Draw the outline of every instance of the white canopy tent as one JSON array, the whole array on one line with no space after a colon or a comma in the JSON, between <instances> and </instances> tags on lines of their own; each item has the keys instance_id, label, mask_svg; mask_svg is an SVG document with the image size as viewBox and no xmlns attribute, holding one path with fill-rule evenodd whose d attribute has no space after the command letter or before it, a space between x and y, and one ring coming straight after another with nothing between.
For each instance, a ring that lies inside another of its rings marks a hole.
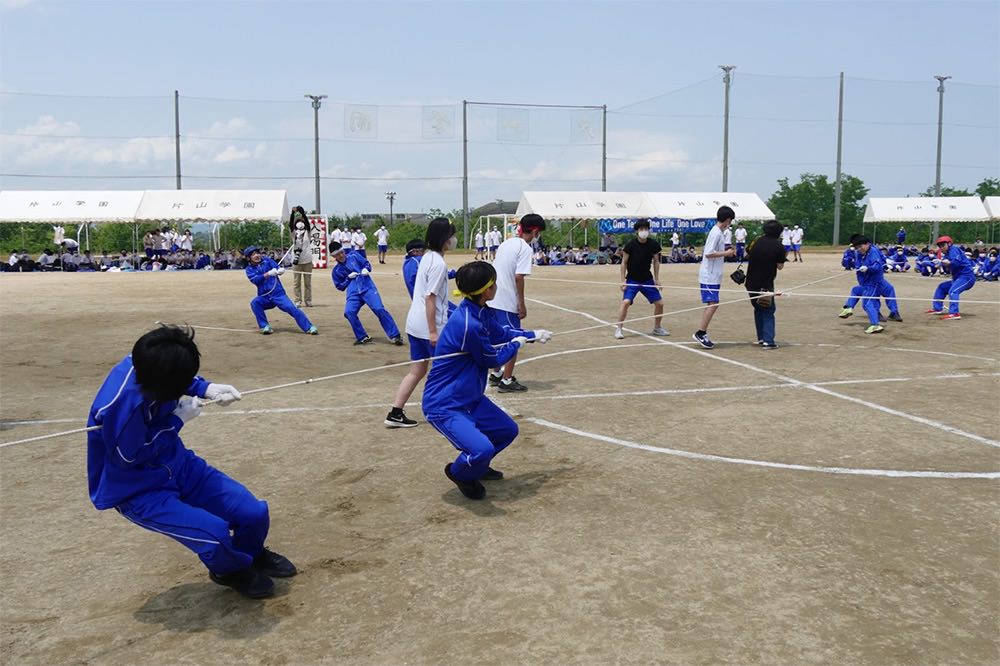
<instances>
[{"instance_id":1,"label":"white canopy tent","mask_svg":"<svg viewBox=\"0 0 1000 666\"><path fill-rule=\"evenodd\" d=\"M650 192L646 194L655 212L652 217L684 219L715 219L719 208L724 205L733 208L738 221L768 221L777 219L775 215L760 198L756 193L716 192L674 193Z\"/></svg>"},{"instance_id":2,"label":"white canopy tent","mask_svg":"<svg viewBox=\"0 0 1000 666\"><path fill-rule=\"evenodd\" d=\"M30 223L67 224L178 222L213 223L212 238L218 244L218 223L270 220L280 224L289 216L286 190L138 190L131 191L0 191L0 223Z\"/></svg>"},{"instance_id":3,"label":"white canopy tent","mask_svg":"<svg viewBox=\"0 0 1000 666\"><path fill-rule=\"evenodd\" d=\"M1000 219L1000 196L986 196L984 203L985 207L990 218L994 220Z\"/></svg>"},{"instance_id":4,"label":"white canopy tent","mask_svg":"<svg viewBox=\"0 0 1000 666\"><path fill-rule=\"evenodd\" d=\"M688 219L714 219L720 206L727 205L733 208L739 220L762 221L777 219L756 193L714 192L675 193L657 192L534 192L526 191L522 195L517 211L518 217L530 213L537 213L548 219L618 219L648 217L653 218Z\"/></svg>"},{"instance_id":5,"label":"white canopy tent","mask_svg":"<svg viewBox=\"0 0 1000 666\"><path fill-rule=\"evenodd\" d=\"M870 197L863 219L863 223L895 223L918 222L926 223L941 222L982 222L988 220L989 216L979 196L966 197L914 197L894 198Z\"/></svg>"}]
</instances>

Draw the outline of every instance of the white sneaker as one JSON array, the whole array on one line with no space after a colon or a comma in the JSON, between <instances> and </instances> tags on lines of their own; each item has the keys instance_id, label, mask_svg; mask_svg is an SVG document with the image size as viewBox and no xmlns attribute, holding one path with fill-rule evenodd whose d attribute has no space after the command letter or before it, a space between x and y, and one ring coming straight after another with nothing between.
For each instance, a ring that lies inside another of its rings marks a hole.
<instances>
[{"instance_id":1,"label":"white sneaker","mask_svg":"<svg viewBox=\"0 0 1000 666\"><path fill-rule=\"evenodd\" d=\"M622 329L619 327L615 329L614 337L619 340L624 339L625 336Z\"/></svg>"},{"instance_id":2,"label":"white sneaker","mask_svg":"<svg viewBox=\"0 0 1000 666\"><path fill-rule=\"evenodd\" d=\"M655 327L652 331L652 335L659 336L668 336L670 335L669 331L661 326L662 327Z\"/></svg>"}]
</instances>

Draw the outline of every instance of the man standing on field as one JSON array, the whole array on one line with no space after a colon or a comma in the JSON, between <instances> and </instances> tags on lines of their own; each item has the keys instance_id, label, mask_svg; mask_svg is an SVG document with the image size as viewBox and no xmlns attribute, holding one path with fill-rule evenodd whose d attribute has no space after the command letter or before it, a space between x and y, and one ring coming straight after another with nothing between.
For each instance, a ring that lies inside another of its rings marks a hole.
<instances>
[{"instance_id":1,"label":"man standing on field","mask_svg":"<svg viewBox=\"0 0 1000 666\"><path fill-rule=\"evenodd\" d=\"M735 249L731 247L726 249L724 241L724 233L734 221L735 213L729 206L721 206L717 213L717 223L709 232L704 248L703 256L699 272L699 278L702 301L706 306L703 312L700 329L693 334L693 338L706 349L711 349L715 346L707 334L708 327L718 307L724 259L735 255Z\"/></svg>"}]
</instances>

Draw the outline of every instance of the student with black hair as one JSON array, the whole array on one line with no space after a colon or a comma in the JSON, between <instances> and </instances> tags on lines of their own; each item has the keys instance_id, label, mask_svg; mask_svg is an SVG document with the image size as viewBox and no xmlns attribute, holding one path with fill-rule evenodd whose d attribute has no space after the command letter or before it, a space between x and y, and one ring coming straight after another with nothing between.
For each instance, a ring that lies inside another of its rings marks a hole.
<instances>
[{"instance_id":1,"label":"student with black hair","mask_svg":"<svg viewBox=\"0 0 1000 666\"><path fill-rule=\"evenodd\" d=\"M141 336L129 354L111 370L94 399L87 426L102 426L88 433L87 455L89 495L98 510L114 508L133 524L173 538L200 556L215 583L232 587L245 597L260 598L272 595L272 577L289 577L297 572L292 562L263 546L269 529L269 507L238 482L213 467L183 445L178 432L203 410L197 398L216 400L224 407L242 398L234 386L209 382L198 375L200 356L192 330L164 325Z\"/></svg>"},{"instance_id":2,"label":"student with black hair","mask_svg":"<svg viewBox=\"0 0 1000 666\"><path fill-rule=\"evenodd\" d=\"M403 346L402 338L394 320L384 305L374 281L370 276L372 267L369 261L357 251L348 252L338 242L334 241L329 244L330 257L335 261L332 273L333 284L340 291L346 291L344 316L348 321L355 336L355 345L365 345L372 341L358 316L361 307L367 305L375 315L389 340L398 346Z\"/></svg>"},{"instance_id":3,"label":"student with black hair","mask_svg":"<svg viewBox=\"0 0 1000 666\"><path fill-rule=\"evenodd\" d=\"M384 421L385 426L393 428L417 426L417 422L407 417L403 409L416 387L426 374L438 340L439 333L448 317L448 271L444 257L445 253L457 246L455 226L446 218L438 217L429 223L425 237L425 251L419 263L414 285L413 298L406 322L405 329L409 343L411 363L409 372L400 383L391 409Z\"/></svg>"},{"instance_id":4,"label":"student with black hair","mask_svg":"<svg viewBox=\"0 0 1000 666\"><path fill-rule=\"evenodd\" d=\"M659 269L662 250L660 244L655 240L650 238L650 221L644 218L636 221L633 226L636 236L623 247L623 259L620 270L622 285L623 298L620 308L618 322L614 334L615 339L624 339L623 325L630 307L640 292L654 308L654 326L651 334L658 336L666 336L670 334L662 325L663 304L660 290Z\"/></svg>"},{"instance_id":5,"label":"student with black hair","mask_svg":"<svg viewBox=\"0 0 1000 666\"><path fill-rule=\"evenodd\" d=\"M317 329L303 312L288 298L279 278L286 271L270 257L265 258L256 246L245 247L243 254L250 261L245 270L246 277L257 287L257 295L249 304L262 334L269 335L274 332L268 321L265 311L276 307L292 316L302 331L311 335L317 335Z\"/></svg>"},{"instance_id":6,"label":"student with black hair","mask_svg":"<svg viewBox=\"0 0 1000 666\"><path fill-rule=\"evenodd\" d=\"M415 284L418 268L426 247L424 241L420 239L412 239L406 245L406 256L403 262L402 269L402 273L405 285L411 299L413 298Z\"/></svg>"},{"instance_id":7,"label":"student with black hair","mask_svg":"<svg viewBox=\"0 0 1000 666\"><path fill-rule=\"evenodd\" d=\"M292 243L294 279L294 303L296 307L312 307L312 300L311 277L313 267L312 242L310 232L310 223L302 205L294 207L290 217L289 224Z\"/></svg>"},{"instance_id":8,"label":"student with black hair","mask_svg":"<svg viewBox=\"0 0 1000 666\"><path fill-rule=\"evenodd\" d=\"M444 473L468 499L482 499L486 492L480 480L498 480L504 478L502 473L489 467L493 458L516 438L519 429L513 419L484 395L487 369L502 365L516 354L518 349L529 341L547 342L553 334L546 330L527 331L507 325L504 317L487 305L497 292L497 273L490 264L479 260L461 266L456 276L457 292L464 297L441 331L435 352L438 356L455 355L435 361L428 377L421 403L425 418L460 452L455 461L445 466Z\"/></svg>"}]
</instances>

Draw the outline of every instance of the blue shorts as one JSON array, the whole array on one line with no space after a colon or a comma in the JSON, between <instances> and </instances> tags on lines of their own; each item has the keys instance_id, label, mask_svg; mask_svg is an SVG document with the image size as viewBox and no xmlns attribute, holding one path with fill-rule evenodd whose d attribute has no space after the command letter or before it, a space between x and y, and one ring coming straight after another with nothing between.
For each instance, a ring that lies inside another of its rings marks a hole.
<instances>
[{"instance_id":1,"label":"blue shorts","mask_svg":"<svg viewBox=\"0 0 1000 666\"><path fill-rule=\"evenodd\" d=\"M485 246L476 246L477 251L480 252L485 251Z\"/></svg>"},{"instance_id":2,"label":"blue shorts","mask_svg":"<svg viewBox=\"0 0 1000 666\"><path fill-rule=\"evenodd\" d=\"M412 361L425 360L434 356L434 351L429 340L420 338L407 334L408 342L409 340L410 358Z\"/></svg>"},{"instance_id":3,"label":"blue shorts","mask_svg":"<svg viewBox=\"0 0 1000 666\"><path fill-rule=\"evenodd\" d=\"M388 245L378 245L378 252L383 253L387 252L388 248Z\"/></svg>"},{"instance_id":4,"label":"blue shorts","mask_svg":"<svg viewBox=\"0 0 1000 666\"><path fill-rule=\"evenodd\" d=\"M792 250L792 246L790 244L786 244L782 246L786 252Z\"/></svg>"},{"instance_id":5,"label":"blue shorts","mask_svg":"<svg viewBox=\"0 0 1000 666\"><path fill-rule=\"evenodd\" d=\"M631 281L623 293L623 300L627 300L634 303L635 297L640 293L645 296L650 303L655 303L661 300L662 297L659 289L655 287L653 280L647 280L636 283Z\"/></svg>"},{"instance_id":6,"label":"blue shorts","mask_svg":"<svg viewBox=\"0 0 1000 666\"><path fill-rule=\"evenodd\" d=\"M521 322L518 314L503 310L498 309L494 309L495 317L495 321L501 325L520 330L521 328Z\"/></svg>"},{"instance_id":7,"label":"blue shorts","mask_svg":"<svg viewBox=\"0 0 1000 666\"><path fill-rule=\"evenodd\" d=\"M713 284L711 285L700 283L701 297L702 302L706 304L713 304L719 302L719 292L722 284Z\"/></svg>"},{"instance_id":8,"label":"blue shorts","mask_svg":"<svg viewBox=\"0 0 1000 666\"><path fill-rule=\"evenodd\" d=\"M793 244L792 247L793 251L799 251L801 248L801 244Z\"/></svg>"},{"instance_id":9,"label":"blue shorts","mask_svg":"<svg viewBox=\"0 0 1000 666\"><path fill-rule=\"evenodd\" d=\"M497 250L498 246L494 245L492 246L490 246L490 251L494 252Z\"/></svg>"}]
</instances>

